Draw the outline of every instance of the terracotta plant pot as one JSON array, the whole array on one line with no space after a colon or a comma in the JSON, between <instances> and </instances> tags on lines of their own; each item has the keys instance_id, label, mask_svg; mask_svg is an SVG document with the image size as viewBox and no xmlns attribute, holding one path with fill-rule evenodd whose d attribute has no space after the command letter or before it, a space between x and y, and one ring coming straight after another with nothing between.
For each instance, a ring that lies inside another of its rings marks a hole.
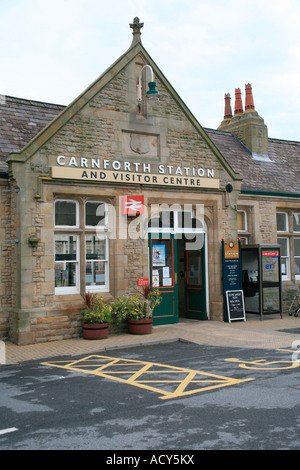
<instances>
[{"instance_id":1,"label":"terracotta plant pot","mask_svg":"<svg viewBox=\"0 0 300 470\"><path fill-rule=\"evenodd\" d=\"M96 324L89 324L83 323L83 338L88 339L103 339L107 337L108 335L108 328L109 324L108 323Z\"/></svg>"},{"instance_id":2,"label":"terracotta plant pot","mask_svg":"<svg viewBox=\"0 0 300 470\"><path fill-rule=\"evenodd\" d=\"M129 333L134 334L148 334L152 333L152 331L153 317L148 319L134 320L128 319L128 329Z\"/></svg>"}]
</instances>

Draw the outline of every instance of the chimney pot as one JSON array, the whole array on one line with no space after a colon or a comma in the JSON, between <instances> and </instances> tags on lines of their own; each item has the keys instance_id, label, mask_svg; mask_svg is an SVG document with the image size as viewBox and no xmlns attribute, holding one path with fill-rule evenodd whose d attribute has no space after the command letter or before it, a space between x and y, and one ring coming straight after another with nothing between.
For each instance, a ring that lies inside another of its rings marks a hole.
<instances>
[{"instance_id":1,"label":"chimney pot","mask_svg":"<svg viewBox=\"0 0 300 470\"><path fill-rule=\"evenodd\" d=\"M230 93L225 93L225 104L224 119L227 119L232 118L231 100L231 98Z\"/></svg>"},{"instance_id":2,"label":"chimney pot","mask_svg":"<svg viewBox=\"0 0 300 470\"><path fill-rule=\"evenodd\" d=\"M243 108L241 96L241 89L239 88L237 89L235 89L235 109L234 114L242 114L243 112Z\"/></svg>"},{"instance_id":3,"label":"chimney pot","mask_svg":"<svg viewBox=\"0 0 300 470\"><path fill-rule=\"evenodd\" d=\"M254 111L254 104L252 92L252 88L251 84L246 84L245 87L245 110L249 110L253 109Z\"/></svg>"}]
</instances>

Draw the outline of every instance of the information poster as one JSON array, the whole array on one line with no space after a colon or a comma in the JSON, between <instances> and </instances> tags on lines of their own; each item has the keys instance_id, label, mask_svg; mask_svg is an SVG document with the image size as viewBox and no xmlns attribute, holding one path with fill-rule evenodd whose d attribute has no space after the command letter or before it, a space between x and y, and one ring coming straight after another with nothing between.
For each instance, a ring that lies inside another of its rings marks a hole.
<instances>
[{"instance_id":1,"label":"information poster","mask_svg":"<svg viewBox=\"0 0 300 470\"><path fill-rule=\"evenodd\" d=\"M262 258L263 280L265 281L274 282L278 282L279 280L279 271L278 267L279 259L279 251L275 250L270 250L272 251L263 251L261 252Z\"/></svg>"},{"instance_id":2,"label":"information poster","mask_svg":"<svg viewBox=\"0 0 300 470\"><path fill-rule=\"evenodd\" d=\"M153 263L153 267L156 266L165 266L166 258L165 249L165 245L153 245L153 249L152 254L153 258L152 263Z\"/></svg>"}]
</instances>

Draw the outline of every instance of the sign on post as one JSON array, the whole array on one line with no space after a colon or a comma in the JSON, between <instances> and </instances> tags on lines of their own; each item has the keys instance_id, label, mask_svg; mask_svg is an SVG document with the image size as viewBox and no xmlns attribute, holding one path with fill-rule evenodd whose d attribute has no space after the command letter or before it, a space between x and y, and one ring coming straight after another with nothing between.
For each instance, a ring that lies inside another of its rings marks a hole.
<instances>
[{"instance_id":1,"label":"sign on post","mask_svg":"<svg viewBox=\"0 0 300 470\"><path fill-rule=\"evenodd\" d=\"M228 298L227 294L233 292L239 292L239 294L235 300L240 302L240 312L241 310L241 295L242 297L242 303L244 303L242 288L242 278L241 255L241 245L239 240L237 244L233 239L226 242L222 239L223 276L223 288L224 310L224 321L230 321L233 319L245 319L245 310L243 307L243 314L237 313L233 304L228 305ZM229 294L229 299L233 302L234 295ZM229 310L229 306L231 307L231 313Z\"/></svg>"},{"instance_id":2,"label":"sign on post","mask_svg":"<svg viewBox=\"0 0 300 470\"><path fill-rule=\"evenodd\" d=\"M246 321L245 315L245 311L243 291L241 290L234 290L230 291L226 291L227 310L228 318L229 323L234 320L242 320Z\"/></svg>"}]
</instances>

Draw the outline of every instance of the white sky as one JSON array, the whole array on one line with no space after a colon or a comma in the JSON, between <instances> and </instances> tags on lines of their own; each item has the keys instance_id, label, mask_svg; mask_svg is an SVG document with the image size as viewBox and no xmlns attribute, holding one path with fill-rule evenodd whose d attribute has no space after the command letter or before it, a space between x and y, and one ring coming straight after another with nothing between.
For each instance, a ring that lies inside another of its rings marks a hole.
<instances>
[{"instance_id":1,"label":"white sky","mask_svg":"<svg viewBox=\"0 0 300 470\"><path fill-rule=\"evenodd\" d=\"M252 83L255 108L268 127L269 137L300 141L300 0L180 0L0 0L0 94L61 104L68 105L129 48L132 40L132 31L129 26L137 15L144 24L142 31L142 44L185 103L203 127L217 128L224 116L224 93L231 93L233 111L235 88L241 88L244 103L245 84Z\"/></svg>"}]
</instances>

